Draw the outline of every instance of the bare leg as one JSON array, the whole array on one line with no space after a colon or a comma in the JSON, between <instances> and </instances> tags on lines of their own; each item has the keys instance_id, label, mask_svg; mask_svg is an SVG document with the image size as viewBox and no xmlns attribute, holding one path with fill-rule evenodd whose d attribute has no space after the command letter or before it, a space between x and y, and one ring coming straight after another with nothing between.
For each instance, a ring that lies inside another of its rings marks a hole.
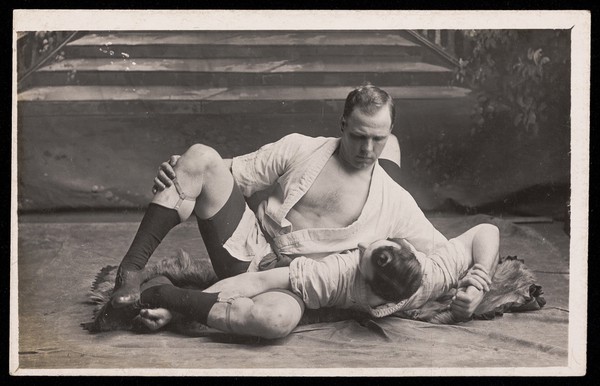
<instances>
[{"instance_id":1,"label":"bare leg","mask_svg":"<svg viewBox=\"0 0 600 386\"><path fill-rule=\"evenodd\" d=\"M177 211L180 217L181 221L185 221L193 212L202 219L210 218L220 210L226 202L233 186L233 178L219 154L213 149L205 145L197 144L190 147L181 157L174 168L182 192L189 198L181 202ZM169 208L175 208L180 199L180 194L177 190L175 184L156 193L151 202Z\"/></svg>"},{"instance_id":2,"label":"bare leg","mask_svg":"<svg viewBox=\"0 0 600 386\"><path fill-rule=\"evenodd\" d=\"M273 291L264 293L251 298L238 298L233 300L231 304L220 302L215 304L209 313L207 323L210 327L240 335L256 336L271 339L280 338L288 335L298 324L303 314L304 309L296 298L288 292ZM227 313L227 307L231 307L228 326Z\"/></svg>"}]
</instances>

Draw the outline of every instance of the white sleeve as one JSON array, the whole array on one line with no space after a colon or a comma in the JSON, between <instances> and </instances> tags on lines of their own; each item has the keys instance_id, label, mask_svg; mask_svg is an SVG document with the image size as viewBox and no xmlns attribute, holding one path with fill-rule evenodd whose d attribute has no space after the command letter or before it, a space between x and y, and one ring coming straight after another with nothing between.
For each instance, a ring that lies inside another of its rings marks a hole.
<instances>
[{"instance_id":1,"label":"white sleeve","mask_svg":"<svg viewBox=\"0 0 600 386\"><path fill-rule=\"evenodd\" d=\"M472 263L471 254L468 253L463 243L456 239L452 239L441 247L439 247L427 258L430 259L432 268L430 273L431 277L428 278L431 292L430 298L436 298L442 295L452 288L456 287L460 278L469 268Z\"/></svg>"},{"instance_id":2,"label":"white sleeve","mask_svg":"<svg viewBox=\"0 0 600 386\"><path fill-rule=\"evenodd\" d=\"M446 243L438 248L430 255L426 256L420 252L416 253L417 258L422 267L423 277L421 285L417 292L408 299L401 309L408 310L420 308L430 300L434 300L445 294L452 288L456 288L458 281L462 274L468 270L471 263L470 255L461 242L455 239L451 239Z\"/></svg>"},{"instance_id":3,"label":"white sleeve","mask_svg":"<svg viewBox=\"0 0 600 386\"><path fill-rule=\"evenodd\" d=\"M291 134L284 137L277 142L266 144L256 151L242 156L233 157L231 169L234 179L240 188L244 196L248 197L258 191L265 189L273 184L287 170L290 161L301 145L301 137L297 134Z\"/></svg>"},{"instance_id":4,"label":"white sleeve","mask_svg":"<svg viewBox=\"0 0 600 386\"><path fill-rule=\"evenodd\" d=\"M416 250L422 252L427 255L431 253L437 248L448 242L447 238L437 230L425 216L412 196L400 187L399 192L401 199L397 201L395 213L395 228L393 231L394 237L405 239L414 246Z\"/></svg>"},{"instance_id":5,"label":"white sleeve","mask_svg":"<svg viewBox=\"0 0 600 386\"><path fill-rule=\"evenodd\" d=\"M334 306L340 301L339 297L347 292L345 288L340 288L346 281L342 279L345 263L343 254L330 255L318 261L304 257L295 258L290 265L290 282L292 291L296 294L301 297L308 308L315 309Z\"/></svg>"}]
</instances>

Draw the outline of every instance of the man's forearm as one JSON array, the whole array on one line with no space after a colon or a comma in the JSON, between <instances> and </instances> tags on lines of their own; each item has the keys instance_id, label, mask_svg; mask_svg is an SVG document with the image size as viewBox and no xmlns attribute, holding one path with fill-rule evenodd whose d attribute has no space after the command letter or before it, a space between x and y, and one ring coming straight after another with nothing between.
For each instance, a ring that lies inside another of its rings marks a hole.
<instances>
[{"instance_id":1,"label":"man's forearm","mask_svg":"<svg viewBox=\"0 0 600 386\"><path fill-rule=\"evenodd\" d=\"M478 230L473 239L472 249L473 257L473 264L478 264L484 267L490 278L492 278L497 267L499 256L499 233L497 227L486 224L479 229Z\"/></svg>"},{"instance_id":2,"label":"man's forearm","mask_svg":"<svg viewBox=\"0 0 600 386\"><path fill-rule=\"evenodd\" d=\"M223 296L228 297L240 296L250 298L272 289L290 289L289 272L289 267L282 267L260 272L248 272L222 280L205 290L205 292L216 293L223 293Z\"/></svg>"},{"instance_id":3,"label":"man's forearm","mask_svg":"<svg viewBox=\"0 0 600 386\"><path fill-rule=\"evenodd\" d=\"M483 298L486 290L489 286L497 266L499 253L499 233L498 228L490 224L481 224L469 230L459 237L468 240L467 245L471 246L470 260L469 264L471 267L466 276L458 282L459 288L452 302L451 307L452 314L456 321L468 320L477 309Z\"/></svg>"}]
</instances>

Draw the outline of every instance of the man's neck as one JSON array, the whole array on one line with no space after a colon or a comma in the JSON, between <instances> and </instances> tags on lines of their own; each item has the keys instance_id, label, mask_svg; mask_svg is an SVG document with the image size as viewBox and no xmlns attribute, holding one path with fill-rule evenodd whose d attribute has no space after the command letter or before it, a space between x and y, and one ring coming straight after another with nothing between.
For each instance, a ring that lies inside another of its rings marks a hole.
<instances>
[{"instance_id":1,"label":"man's neck","mask_svg":"<svg viewBox=\"0 0 600 386\"><path fill-rule=\"evenodd\" d=\"M354 166L344 158L344 156L340 147L339 146L333 154L333 156L341 167L343 171L349 174L367 174L371 175L372 172L375 166L375 163L367 167L363 168L358 168Z\"/></svg>"}]
</instances>

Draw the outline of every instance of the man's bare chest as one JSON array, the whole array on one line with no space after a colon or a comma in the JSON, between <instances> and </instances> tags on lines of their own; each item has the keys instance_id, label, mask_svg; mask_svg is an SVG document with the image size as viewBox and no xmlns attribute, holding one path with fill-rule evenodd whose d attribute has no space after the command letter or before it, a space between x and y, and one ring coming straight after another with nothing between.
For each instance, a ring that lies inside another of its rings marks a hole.
<instances>
[{"instance_id":1,"label":"man's bare chest","mask_svg":"<svg viewBox=\"0 0 600 386\"><path fill-rule=\"evenodd\" d=\"M334 163L328 163L305 194L293 208L307 218L319 219L323 226L347 226L354 222L360 215L367 199L370 185L370 174L341 172Z\"/></svg>"}]
</instances>

